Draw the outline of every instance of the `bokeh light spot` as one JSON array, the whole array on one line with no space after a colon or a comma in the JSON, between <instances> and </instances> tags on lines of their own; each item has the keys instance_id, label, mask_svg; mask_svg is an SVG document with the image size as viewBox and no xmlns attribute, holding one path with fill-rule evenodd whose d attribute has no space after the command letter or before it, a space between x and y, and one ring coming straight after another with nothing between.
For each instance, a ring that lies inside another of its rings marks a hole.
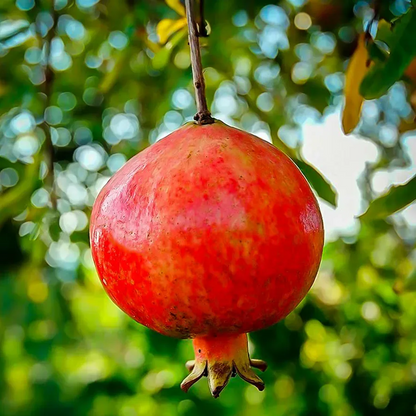
<instances>
[{"instance_id":1,"label":"bokeh light spot","mask_svg":"<svg viewBox=\"0 0 416 416\"><path fill-rule=\"evenodd\" d=\"M60 123L61 123L63 115L62 111L59 107L55 106L51 106L47 108L46 107L44 115L45 119L45 120L48 124L52 125L56 125Z\"/></svg>"},{"instance_id":2,"label":"bokeh light spot","mask_svg":"<svg viewBox=\"0 0 416 416\"><path fill-rule=\"evenodd\" d=\"M125 164L127 159L125 155L121 153L117 153L110 156L107 161L107 165L111 172L114 173L118 170Z\"/></svg>"},{"instance_id":3,"label":"bokeh light spot","mask_svg":"<svg viewBox=\"0 0 416 416\"><path fill-rule=\"evenodd\" d=\"M185 109L191 106L194 102L194 100L190 92L184 89L180 89L175 91L172 97L172 103L175 108L180 109Z\"/></svg>"},{"instance_id":4,"label":"bokeh light spot","mask_svg":"<svg viewBox=\"0 0 416 416\"><path fill-rule=\"evenodd\" d=\"M6 168L0 171L0 185L4 187L12 187L16 185L19 180L19 176L16 170L12 168Z\"/></svg>"},{"instance_id":5,"label":"bokeh light spot","mask_svg":"<svg viewBox=\"0 0 416 416\"><path fill-rule=\"evenodd\" d=\"M111 120L110 125L111 130L116 137L120 140L125 139L132 139L137 136L139 129L139 122L137 117L133 114L128 114L123 113L115 115Z\"/></svg>"},{"instance_id":6,"label":"bokeh light spot","mask_svg":"<svg viewBox=\"0 0 416 416\"><path fill-rule=\"evenodd\" d=\"M116 49L121 50L125 48L126 47L128 43L128 39L127 37L123 32L119 31L114 31L110 33L109 38L109 42L112 47Z\"/></svg>"},{"instance_id":7,"label":"bokeh light spot","mask_svg":"<svg viewBox=\"0 0 416 416\"><path fill-rule=\"evenodd\" d=\"M31 199L32 204L37 208L41 208L45 207L49 204L50 200L50 196L48 191L44 188L40 188L33 193Z\"/></svg>"},{"instance_id":8,"label":"bokeh light spot","mask_svg":"<svg viewBox=\"0 0 416 416\"><path fill-rule=\"evenodd\" d=\"M74 94L70 92L64 92L59 94L57 101L58 106L63 110L66 111L70 111L74 109L77 103L77 100Z\"/></svg>"},{"instance_id":9,"label":"bokeh light spot","mask_svg":"<svg viewBox=\"0 0 416 416\"><path fill-rule=\"evenodd\" d=\"M311 27L312 23L312 19L311 18L307 13L301 12L295 16L294 21L295 26L300 30L307 30Z\"/></svg>"},{"instance_id":10,"label":"bokeh light spot","mask_svg":"<svg viewBox=\"0 0 416 416\"><path fill-rule=\"evenodd\" d=\"M85 145L80 147L76 150L74 155L76 160L80 163L81 166L87 170L92 171L97 171L103 166L104 162L103 154L99 151L97 147L94 147L89 145Z\"/></svg>"},{"instance_id":11,"label":"bokeh light spot","mask_svg":"<svg viewBox=\"0 0 416 416\"><path fill-rule=\"evenodd\" d=\"M273 97L270 93L266 92L261 94L257 97L256 104L259 109L264 112L269 112L273 109L274 105L274 102Z\"/></svg>"},{"instance_id":12,"label":"bokeh light spot","mask_svg":"<svg viewBox=\"0 0 416 416\"><path fill-rule=\"evenodd\" d=\"M10 126L12 130L15 134L25 133L29 132L33 130L36 124L34 117L28 112L22 112L16 116L11 120L10 125Z\"/></svg>"},{"instance_id":13,"label":"bokeh light spot","mask_svg":"<svg viewBox=\"0 0 416 416\"><path fill-rule=\"evenodd\" d=\"M17 158L21 159L30 156L34 155L38 150L40 145L38 140L36 136L32 134L23 134L18 137L13 146L13 151Z\"/></svg>"},{"instance_id":14,"label":"bokeh light spot","mask_svg":"<svg viewBox=\"0 0 416 416\"><path fill-rule=\"evenodd\" d=\"M245 10L241 10L239 11L233 15L232 20L233 24L238 27L242 27L246 25L248 22L248 15L246 11Z\"/></svg>"},{"instance_id":15,"label":"bokeh light spot","mask_svg":"<svg viewBox=\"0 0 416 416\"><path fill-rule=\"evenodd\" d=\"M23 11L27 11L31 10L34 6L35 5L35 1L33 0L16 0L16 5L19 9Z\"/></svg>"}]
</instances>

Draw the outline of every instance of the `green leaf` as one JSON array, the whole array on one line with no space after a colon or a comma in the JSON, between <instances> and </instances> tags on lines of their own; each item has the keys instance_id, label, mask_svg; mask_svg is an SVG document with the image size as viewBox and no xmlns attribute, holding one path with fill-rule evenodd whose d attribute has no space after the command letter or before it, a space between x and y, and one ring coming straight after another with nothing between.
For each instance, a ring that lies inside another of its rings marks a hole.
<instances>
[{"instance_id":1,"label":"green leaf","mask_svg":"<svg viewBox=\"0 0 416 416\"><path fill-rule=\"evenodd\" d=\"M368 209L360 218L363 220L368 220L383 219L396 212L404 208L413 202L416 198L416 175L410 180L406 184L392 187L388 193L373 201Z\"/></svg>"},{"instance_id":2,"label":"green leaf","mask_svg":"<svg viewBox=\"0 0 416 416\"><path fill-rule=\"evenodd\" d=\"M293 160L299 168L320 197L326 201L330 204L335 207L336 203L337 196L336 192L332 186L324 177L320 172L310 165L305 162L298 159Z\"/></svg>"},{"instance_id":3,"label":"green leaf","mask_svg":"<svg viewBox=\"0 0 416 416\"><path fill-rule=\"evenodd\" d=\"M188 28L184 27L172 37L170 41L166 43L166 45L157 52L153 58L152 62L155 69L160 69L164 68L167 64L173 50L178 44L187 34L187 29Z\"/></svg>"},{"instance_id":4,"label":"green leaf","mask_svg":"<svg viewBox=\"0 0 416 416\"><path fill-rule=\"evenodd\" d=\"M363 80L360 87L360 92L363 97L367 99L372 99L377 98L385 94L392 85L402 77L407 67L416 55L416 9L412 8L393 25L393 30L389 39L390 57L384 62L378 62L372 67Z\"/></svg>"},{"instance_id":5,"label":"green leaf","mask_svg":"<svg viewBox=\"0 0 416 416\"><path fill-rule=\"evenodd\" d=\"M376 38L377 41L380 41L388 45L392 44L392 39L394 39L394 33L391 28L395 27L390 23L383 19L381 19L378 24Z\"/></svg>"},{"instance_id":6,"label":"green leaf","mask_svg":"<svg viewBox=\"0 0 416 416\"><path fill-rule=\"evenodd\" d=\"M380 47L376 40L375 42L371 42L367 48L368 50L368 54L370 58L372 61L376 61L385 62L388 58L388 53Z\"/></svg>"}]
</instances>

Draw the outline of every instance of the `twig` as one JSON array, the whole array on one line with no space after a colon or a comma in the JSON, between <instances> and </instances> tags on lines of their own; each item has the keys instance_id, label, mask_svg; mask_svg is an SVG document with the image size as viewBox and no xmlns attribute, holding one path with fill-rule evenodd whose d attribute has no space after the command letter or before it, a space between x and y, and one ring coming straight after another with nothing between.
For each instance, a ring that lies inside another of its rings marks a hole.
<instances>
[{"instance_id":1,"label":"twig","mask_svg":"<svg viewBox=\"0 0 416 416\"><path fill-rule=\"evenodd\" d=\"M42 126L46 137L45 142L45 149L46 161L48 168L48 174L47 178L51 189L53 189L54 173L54 147L52 141L50 127L46 120L44 119ZM49 107L50 103L50 99L53 89L54 73L50 67L49 63L50 51L50 40L45 40L44 44L46 61L44 71L45 75L45 79L42 90L46 97L45 104L45 109ZM52 32L53 28L49 30ZM49 38L49 32L48 35Z\"/></svg>"},{"instance_id":2,"label":"twig","mask_svg":"<svg viewBox=\"0 0 416 416\"><path fill-rule=\"evenodd\" d=\"M197 108L197 113L194 118L201 125L214 123L215 120L211 117L211 114L208 109L205 93L205 85L201 60L199 41L198 37L196 24L194 19L193 0L185 0L187 20L188 22L188 30L189 34L188 37L190 48L191 61Z\"/></svg>"},{"instance_id":3,"label":"twig","mask_svg":"<svg viewBox=\"0 0 416 416\"><path fill-rule=\"evenodd\" d=\"M37 32L43 44L45 59L42 66L43 66L45 76L45 80L42 85L42 92L46 95L45 104L45 109L49 107L55 75L50 65L51 44L58 21L58 17L52 2L51 16L53 20L53 25L49 30L45 38L42 41L42 36L40 28L37 28ZM53 208L56 209L56 199L54 191L54 147L52 141L50 127L45 118L40 127L42 128L45 134L45 139L44 150L46 162L48 170L46 181L50 188L51 192L51 200Z\"/></svg>"}]
</instances>

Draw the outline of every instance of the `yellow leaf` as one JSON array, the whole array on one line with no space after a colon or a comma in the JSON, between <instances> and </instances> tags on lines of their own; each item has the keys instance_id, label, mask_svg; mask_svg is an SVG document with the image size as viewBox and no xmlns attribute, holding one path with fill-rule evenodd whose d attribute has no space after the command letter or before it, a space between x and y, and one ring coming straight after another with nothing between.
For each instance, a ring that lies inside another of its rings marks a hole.
<instances>
[{"instance_id":1,"label":"yellow leaf","mask_svg":"<svg viewBox=\"0 0 416 416\"><path fill-rule=\"evenodd\" d=\"M158 24L156 30L160 43L165 44L170 37L185 26L187 22L186 18L181 18L177 20L167 19L161 20Z\"/></svg>"},{"instance_id":2,"label":"yellow leaf","mask_svg":"<svg viewBox=\"0 0 416 416\"><path fill-rule=\"evenodd\" d=\"M345 97L345 104L342 119L342 126L345 134L351 133L359 122L362 104L364 100L359 91L360 85L364 77L370 68L368 52L365 43L364 34L361 34L358 40L358 45L351 58L346 73L346 78L344 91Z\"/></svg>"},{"instance_id":3,"label":"yellow leaf","mask_svg":"<svg viewBox=\"0 0 416 416\"><path fill-rule=\"evenodd\" d=\"M185 16L185 9L184 5L179 1L181 0L165 0L168 6L172 9L176 11L179 15L184 16Z\"/></svg>"}]
</instances>

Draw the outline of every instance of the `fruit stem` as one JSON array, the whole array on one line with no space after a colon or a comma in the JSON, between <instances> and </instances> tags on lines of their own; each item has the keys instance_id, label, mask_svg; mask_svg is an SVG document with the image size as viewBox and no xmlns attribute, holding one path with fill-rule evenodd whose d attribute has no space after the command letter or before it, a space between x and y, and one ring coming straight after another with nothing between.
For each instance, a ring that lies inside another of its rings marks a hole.
<instances>
[{"instance_id":1,"label":"fruit stem","mask_svg":"<svg viewBox=\"0 0 416 416\"><path fill-rule=\"evenodd\" d=\"M203 376L207 377L210 390L213 397L217 398L228 383L231 377L233 377L237 374L244 380L254 385L261 391L264 389L264 382L253 372L252 367L256 368L262 371L266 371L267 365L263 360L250 359L248 351L248 342L246 333L236 335L224 335L216 337L212 337L194 338L193 343L195 354L195 360L186 362L186 366L190 373L182 382L181 387L185 392Z\"/></svg>"},{"instance_id":2,"label":"fruit stem","mask_svg":"<svg viewBox=\"0 0 416 416\"><path fill-rule=\"evenodd\" d=\"M188 27L188 38L190 49L191 62L197 107L197 113L194 118L199 124L213 124L215 120L212 117L208 109L205 93L205 85L203 73L197 27L194 17L194 0L185 0L186 12Z\"/></svg>"}]
</instances>

